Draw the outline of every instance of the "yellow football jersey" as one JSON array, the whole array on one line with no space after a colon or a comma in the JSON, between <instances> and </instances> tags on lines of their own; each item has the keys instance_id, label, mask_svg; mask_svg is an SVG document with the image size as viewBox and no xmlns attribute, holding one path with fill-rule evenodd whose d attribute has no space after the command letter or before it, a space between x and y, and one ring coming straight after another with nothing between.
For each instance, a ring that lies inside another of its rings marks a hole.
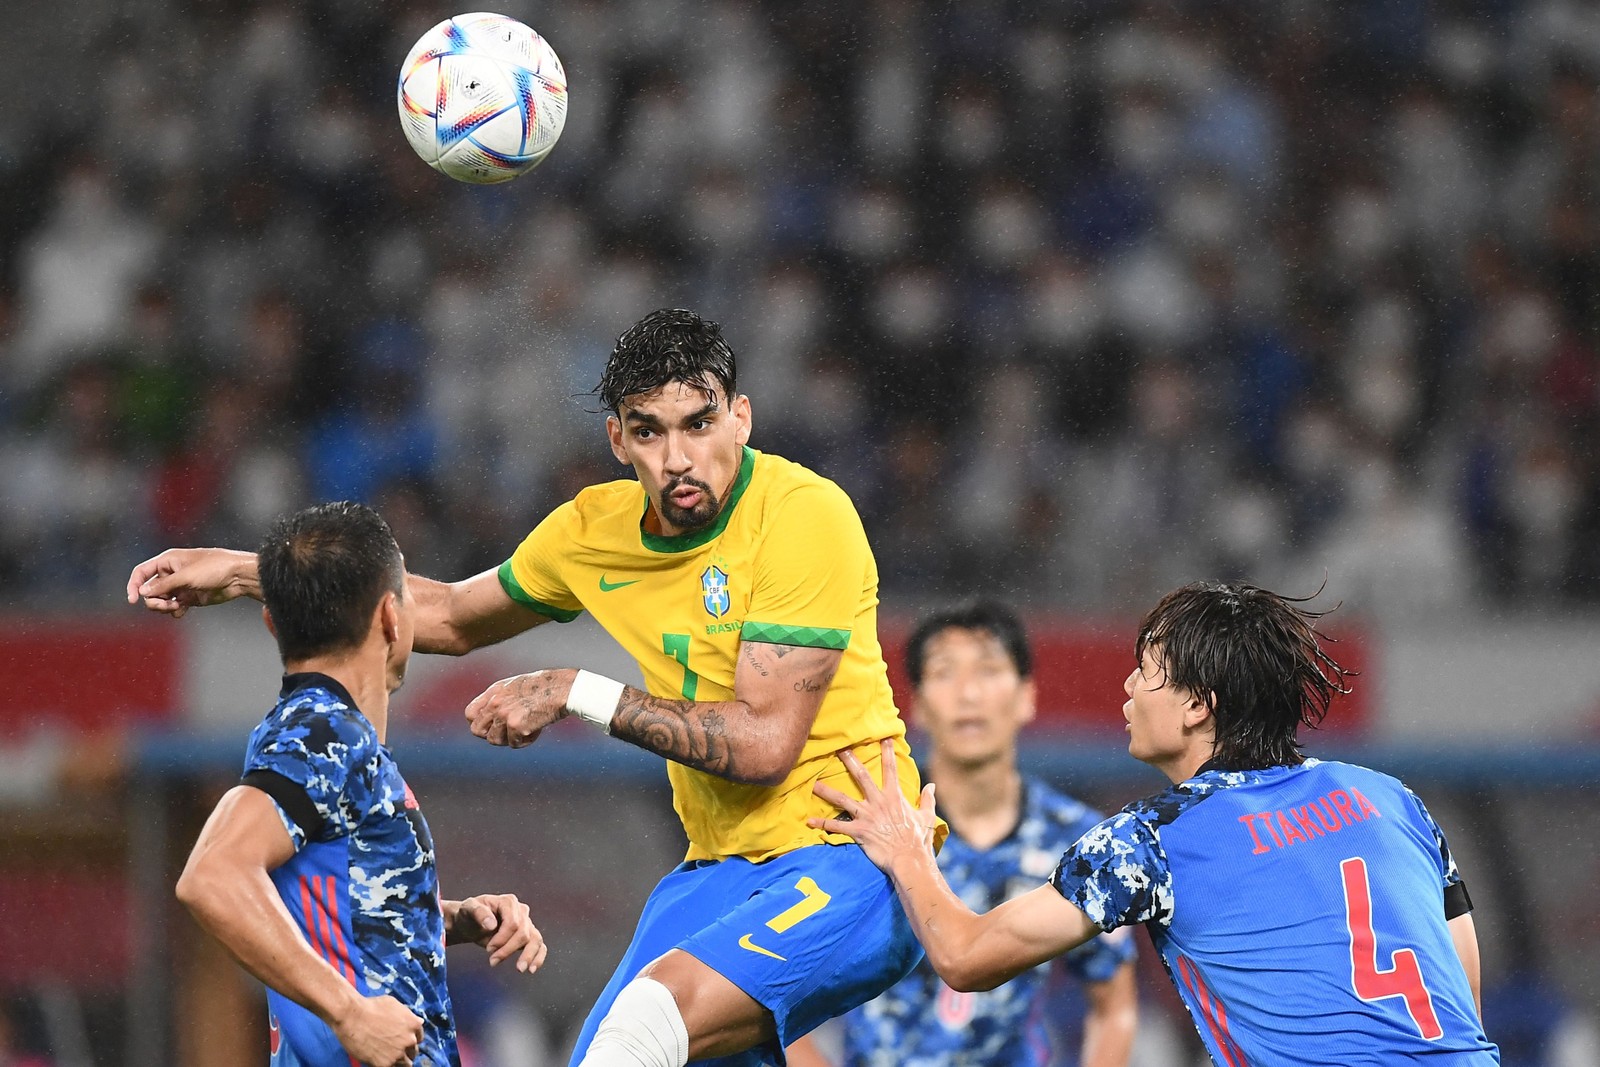
<instances>
[{"instance_id":1,"label":"yellow football jersey","mask_svg":"<svg viewBox=\"0 0 1600 1067\"><path fill-rule=\"evenodd\" d=\"M878 574L861 522L847 495L832 482L791 461L745 447L740 469L720 515L709 528L669 538L642 529L649 501L637 480L620 480L586 488L539 523L499 571L500 582L513 599L561 622L587 611L636 659L652 695L702 701L731 700L741 640L843 650L842 660L793 772L776 787L741 784L668 761L675 807L689 839L688 860L742 856L755 862L823 841L845 841L806 826L806 818L836 814L811 791L818 779L859 796L836 755L850 747L881 782L879 740L894 737L901 784L914 803L921 787L890 687L876 629Z\"/></svg>"}]
</instances>

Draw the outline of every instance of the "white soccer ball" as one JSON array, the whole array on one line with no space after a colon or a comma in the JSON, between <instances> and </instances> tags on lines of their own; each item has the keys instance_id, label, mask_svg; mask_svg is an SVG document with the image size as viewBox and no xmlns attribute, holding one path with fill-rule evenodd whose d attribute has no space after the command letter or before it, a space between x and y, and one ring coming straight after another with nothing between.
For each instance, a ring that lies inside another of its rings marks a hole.
<instances>
[{"instance_id":1,"label":"white soccer ball","mask_svg":"<svg viewBox=\"0 0 1600 1067\"><path fill-rule=\"evenodd\" d=\"M536 167L548 156L563 130L567 108L567 81L561 61L547 42L524 24L503 15L479 12L459 15L438 24L421 37L405 60L398 81L398 111L407 140L425 162L453 179L476 184L505 182Z\"/></svg>"}]
</instances>

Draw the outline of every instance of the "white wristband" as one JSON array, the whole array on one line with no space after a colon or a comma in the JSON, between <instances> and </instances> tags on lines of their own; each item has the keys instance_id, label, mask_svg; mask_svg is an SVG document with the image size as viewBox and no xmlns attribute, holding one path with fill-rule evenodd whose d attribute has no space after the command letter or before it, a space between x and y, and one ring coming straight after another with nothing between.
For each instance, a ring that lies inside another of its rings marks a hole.
<instances>
[{"instance_id":1,"label":"white wristband","mask_svg":"<svg viewBox=\"0 0 1600 1067\"><path fill-rule=\"evenodd\" d=\"M612 718L621 699L625 685L613 679L584 670L578 670L566 701L568 712L598 727L608 735L611 731Z\"/></svg>"}]
</instances>

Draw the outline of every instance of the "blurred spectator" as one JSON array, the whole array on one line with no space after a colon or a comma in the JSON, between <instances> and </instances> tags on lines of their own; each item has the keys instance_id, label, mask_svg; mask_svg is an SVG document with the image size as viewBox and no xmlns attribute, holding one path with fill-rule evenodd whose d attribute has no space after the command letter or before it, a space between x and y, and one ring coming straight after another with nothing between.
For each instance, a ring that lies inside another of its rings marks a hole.
<instances>
[{"instance_id":1,"label":"blurred spectator","mask_svg":"<svg viewBox=\"0 0 1600 1067\"><path fill-rule=\"evenodd\" d=\"M12 1010L7 1006L5 1010L0 1010L0 1067L53 1067L53 1061L46 1056L29 1050L24 1044Z\"/></svg>"},{"instance_id":2,"label":"blurred spectator","mask_svg":"<svg viewBox=\"0 0 1600 1067\"><path fill-rule=\"evenodd\" d=\"M757 444L785 448L847 484L872 527L888 595L972 583L1103 611L1195 575L1328 574L1331 593L1383 612L1404 595L1383 577L1432 545L1435 579L1457 581L1471 602L1600 601L1600 131L1600 20L1571 0L1464 5L1365 2L1345 13L1107 0L1062 10L1000 1L954 5L589 0L517 10L549 35L575 78L565 139L537 175L491 190L450 184L408 155L379 84L433 16L410 5L383 11L273 1L221 17L195 9L150 11L96 61L95 107L66 104L11 119L0 180L41 213L10 211L0 306L0 568L8 597L97 589L150 539L251 541L265 516L316 495L391 500L439 568L503 556L571 471L606 462L587 392L617 331L656 305L690 304L726 322L757 408Z\"/></svg>"}]
</instances>

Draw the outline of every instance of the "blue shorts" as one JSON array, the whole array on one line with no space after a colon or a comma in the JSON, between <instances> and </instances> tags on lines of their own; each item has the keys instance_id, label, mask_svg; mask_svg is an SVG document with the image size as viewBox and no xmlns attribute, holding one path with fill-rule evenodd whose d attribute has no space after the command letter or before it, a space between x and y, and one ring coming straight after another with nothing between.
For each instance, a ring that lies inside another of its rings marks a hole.
<instances>
[{"instance_id":1,"label":"blue shorts","mask_svg":"<svg viewBox=\"0 0 1600 1067\"><path fill-rule=\"evenodd\" d=\"M586 1020L571 1058L578 1065L615 997L642 969L673 948L681 949L724 976L773 1014L778 1042L737 1055L699 1062L738 1067L785 1062L782 1048L824 1022L874 998L911 971L923 954L891 884L856 845L811 845L758 864L740 858L683 863L660 882L646 903L631 945Z\"/></svg>"}]
</instances>

